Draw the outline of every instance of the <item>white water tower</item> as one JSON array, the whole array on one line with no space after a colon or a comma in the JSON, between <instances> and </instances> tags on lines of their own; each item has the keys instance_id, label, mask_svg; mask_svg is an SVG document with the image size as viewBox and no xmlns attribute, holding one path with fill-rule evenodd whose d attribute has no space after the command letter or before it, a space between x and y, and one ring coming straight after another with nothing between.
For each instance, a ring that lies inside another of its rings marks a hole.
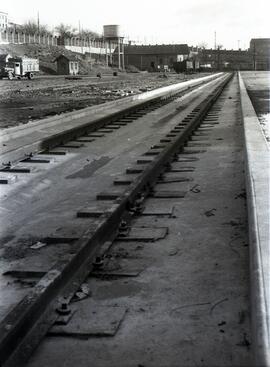
<instances>
[{"instance_id":1,"label":"white water tower","mask_svg":"<svg viewBox=\"0 0 270 367\"><path fill-rule=\"evenodd\" d=\"M120 27L119 25L104 25L103 28L103 32L104 38L106 45L106 49L108 45L108 52L106 52L106 61L108 65L108 56L109 58L111 66L113 63L113 55L112 46L113 44L117 44L118 54L118 68L120 69L124 69L124 44L123 42L124 38L121 34Z\"/></svg>"}]
</instances>

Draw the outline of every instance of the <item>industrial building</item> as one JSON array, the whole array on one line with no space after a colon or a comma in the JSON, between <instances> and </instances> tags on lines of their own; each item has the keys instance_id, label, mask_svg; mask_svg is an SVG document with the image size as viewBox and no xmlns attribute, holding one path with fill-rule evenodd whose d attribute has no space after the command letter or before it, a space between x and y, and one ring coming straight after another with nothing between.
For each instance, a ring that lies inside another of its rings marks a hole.
<instances>
[{"instance_id":1,"label":"industrial building","mask_svg":"<svg viewBox=\"0 0 270 367\"><path fill-rule=\"evenodd\" d=\"M229 50L220 48L214 49L201 49L190 47L186 44L164 45L129 45L125 46L125 64L134 66L141 70L154 71L160 71L168 69L175 69L175 64L179 65L185 61L189 60L196 64L199 63L201 70L270 70L270 38L262 38L260 39L251 39L249 50Z\"/></svg>"},{"instance_id":2,"label":"industrial building","mask_svg":"<svg viewBox=\"0 0 270 367\"><path fill-rule=\"evenodd\" d=\"M129 45L125 46L125 64L134 66L141 70L156 71L169 69L173 68L173 64L176 62L180 62L188 59L189 55L189 48L187 44L172 44L167 45Z\"/></svg>"},{"instance_id":3,"label":"industrial building","mask_svg":"<svg viewBox=\"0 0 270 367\"><path fill-rule=\"evenodd\" d=\"M270 38L255 38L250 40L250 46L249 50L252 56L253 68L255 70L270 70Z\"/></svg>"},{"instance_id":4,"label":"industrial building","mask_svg":"<svg viewBox=\"0 0 270 367\"><path fill-rule=\"evenodd\" d=\"M198 53L198 58L200 62L201 69L222 70L253 70L252 54L247 50L232 50L222 49L216 48L218 49L201 49Z\"/></svg>"},{"instance_id":5,"label":"industrial building","mask_svg":"<svg viewBox=\"0 0 270 367\"><path fill-rule=\"evenodd\" d=\"M199 50L198 55L200 62L201 68L209 68L215 70L270 70L270 38L259 38L257 39L252 39L250 42L250 46L248 50L240 50L212 49L203 49Z\"/></svg>"}]
</instances>

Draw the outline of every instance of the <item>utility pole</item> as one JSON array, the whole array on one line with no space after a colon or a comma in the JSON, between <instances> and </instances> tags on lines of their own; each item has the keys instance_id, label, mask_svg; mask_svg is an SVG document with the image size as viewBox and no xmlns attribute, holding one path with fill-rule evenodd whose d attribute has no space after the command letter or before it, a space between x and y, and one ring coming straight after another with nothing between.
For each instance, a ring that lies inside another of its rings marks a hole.
<instances>
[{"instance_id":1,"label":"utility pole","mask_svg":"<svg viewBox=\"0 0 270 367\"><path fill-rule=\"evenodd\" d=\"M218 46L217 49L217 70L221 69L220 68L220 46Z\"/></svg>"},{"instance_id":2,"label":"utility pole","mask_svg":"<svg viewBox=\"0 0 270 367\"><path fill-rule=\"evenodd\" d=\"M253 47L253 63L254 71L256 71L256 51L255 42L254 40Z\"/></svg>"},{"instance_id":3,"label":"utility pole","mask_svg":"<svg viewBox=\"0 0 270 367\"><path fill-rule=\"evenodd\" d=\"M38 10L37 17L37 21L38 33L40 33L40 21L39 16L39 12Z\"/></svg>"},{"instance_id":4,"label":"utility pole","mask_svg":"<svg viewBox=\"0 0 270 367\"><path fill-rule=\"evenodd\" d=\"M79 19L79 41L81 45L81 53L83 54L84 53L83 50L83 43L81 35L81 24Z\"/></svg>"},{"instance_id":5,"label":"utility pole","mask_svg":"<svg viewBox=\"0 0 270 367\"><path fill-rule=\"evenodd\" d=\"M216 45L217 47L216 38L216 30L214 33L214 48L215 52L214 50L215 58L215 66L217 70L217 58Z\"/></svg>"}]
</instances>

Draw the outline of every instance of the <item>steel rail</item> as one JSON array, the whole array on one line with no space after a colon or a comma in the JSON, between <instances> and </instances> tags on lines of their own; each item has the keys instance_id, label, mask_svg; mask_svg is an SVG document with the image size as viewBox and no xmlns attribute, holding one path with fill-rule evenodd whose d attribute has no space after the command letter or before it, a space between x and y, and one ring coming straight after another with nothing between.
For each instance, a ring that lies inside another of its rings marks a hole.
<instances>
[{"instance_id":1,"label":"steel rail","mask_svg":"<svg viewBox=\"0 0 270 367\"><path fill-rule=\"evenodd\" d=\"M59 261L50 270L22 300L9 312L0 325L0 366L5 367L18 367L25 363L59 315L55 311L63 302L69 302L73 295L87 276L91 272L93 267L92 263L100 248L107 241L111 241L116 237L119 225L122 219L139 196L146 196L149 192L161 173L166 169L166 165L172 161L174 155L182 149L192 133L200 124L222 92L233 75L229 74L218 81L218 85L210 95L194 109L190 115L190 120L176 136L168 139L168 143L160 153L147 165L143 171L112 204L110 208L95 222L96 228L87 230L77 242L78 251L65 260Z\"/></svg>"},{"instance_id":2,"label":"steel rail","mask_svg":"<svg viewBox=\"0 0 270 367\"><path fill-rule=\"evenodd\" d=\"M25 158L26 155L39 154L45 152L76 139L88 134L92 133L101 128L103 128L107 125L115 122L119 119L127 117L132 114L151 107L159 108L161 106L157 106L160 102L164 105L169 103L175 99L182 96L188 92L192 91L201 86L215 80L215 78L210 80L203 80L198 84L191 86L189 86L182 90L175 90L166 92L164 95L159 95L150 99L140 101L140 102L133 106L128 106L119 111L115 112L103 117L97 118L93 121L89 122L85 122L73 127L37 141L26 147L25 146L21 146L13 150L1 154L1 162L5 167L0 170L8 173L10 168ZM221 76L217 75L217 79Z\"/></svg>"},{"instance_id":3,"label":"steel rail","mask_svg":"<svg viewBox=\"0 0 270 367\"><path fill-rule=\"evenodd\" d=\"M29 155L38 154L48 151L60 145L63 145L73 140L75 140L81 137L94 132L101 128L103 128L107 125L113 123L122 118L128 117L132 114L147 108L155 106L162 101L165 104L170 103L174 99L184 95L186 91L182 91L172 95L161 97L157 97L150 101L145 101L138 105L126 108L119 112L112 113L109 116L98 118L94 121L81 124L79 126L75 126L67 130L60 132L36 142L32 144L31 149L27 148ZM11 167L18 163L26 157L25 147L23 146L1 155L1 160L4 165L8 164L4 170L8 172ZM189 91L193 89L190 88Z\"/></svg>"}]
</instances>

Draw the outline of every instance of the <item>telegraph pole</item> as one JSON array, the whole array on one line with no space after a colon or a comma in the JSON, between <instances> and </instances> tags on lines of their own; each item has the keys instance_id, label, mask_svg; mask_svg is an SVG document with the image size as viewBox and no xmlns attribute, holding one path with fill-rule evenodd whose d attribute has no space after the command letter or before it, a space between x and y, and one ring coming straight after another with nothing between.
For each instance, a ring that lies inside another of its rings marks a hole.
<instances>
[{"instance_id":1,"label":"telegraph pole","mask_svg":"<svg viewBox=\"0 0 270 367\"><path fill-rule=\"evenodd\" d=\"M83 54L84 53L83 50L83 42L81 32L81 23L79 19L79 41L81 45L81 53Z\"/></svg>"},{"instance_id":2,"label":"telegraph pole","mask_svg":"<svg viewBox=\"0 0 270 367\"><path fill-rule=\"evenodd\" d=\"M256 51L255 42L254 40L253 47L253 61L254 71L256 71Z\"/></svg>"},{"instance_id":3,"label":"telegraph pole","mask_svg":"<svg viewBox=\"0 0 270 367\"><path fill-rule=\"evenodd\" d=\"M216 30L214 33L214 48L215 52L214 50L215 58L215 67L217 70L217 54L216 50L217 46L216 48L217 45L216 40Z\"/></svg>"},{"instance_id":4,"label":"telegraph pole","mask_svg":"<svg viewBox=\"0 0 270 367\"><path fill-rule=\"evenodd\" d=\"M37 17L37 21L38 33L40 33L40 21L39 16L39 12L38 10Z\"/></svg>"}]
</instances>

